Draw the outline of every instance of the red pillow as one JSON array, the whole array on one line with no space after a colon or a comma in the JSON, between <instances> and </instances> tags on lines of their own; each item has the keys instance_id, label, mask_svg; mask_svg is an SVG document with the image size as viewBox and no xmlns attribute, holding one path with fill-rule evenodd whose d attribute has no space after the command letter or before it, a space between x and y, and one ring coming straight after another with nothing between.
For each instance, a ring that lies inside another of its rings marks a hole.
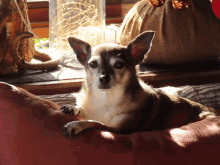
<instances>
[{"instance_id":1,"label":"red pillow","mask_svg":"<svg viewBox=\"0 0 220 165\"><path fill-rule=\"evenodd\" d=\"M212 3L212 7L214 12L216 16L220 19L220 0L213 0Z\"/></svg>"},{"instance_id":2,"label":"red pillow","mask_svg":"<svg viewBox=\"0 0 220 165\"><path fill-rule=\"evenodd\" d=\"M137 164L164 164L166 163L178 165L185 164L215 164L219 161L220 139L220 117L212 119L208 119L187 125L180 128L163 130L163 131L142 132L134 133L130 135L118 135L98 130L85 132L75 138L68 138L62 134L62 125L72 120L76 120L77 118L63 113L59 111L59 106L53 103L37 97L29 93L22 89L0 82L0 165L15 165L19 164L24 165L68 165L70 164L75 165L98 164L102 165L113 164L124 164L128 165Z\"/></svg>"}]
</instances>

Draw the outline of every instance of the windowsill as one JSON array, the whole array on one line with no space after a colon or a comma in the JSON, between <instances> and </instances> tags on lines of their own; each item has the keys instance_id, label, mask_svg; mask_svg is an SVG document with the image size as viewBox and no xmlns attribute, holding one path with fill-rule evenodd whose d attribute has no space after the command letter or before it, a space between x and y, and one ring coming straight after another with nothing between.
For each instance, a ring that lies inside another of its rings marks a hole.
<instances>
[{"instance_id":1,"label":"windowsill","mask_svg":"<svg viewBox=\"0 0 220 165\"><path fill-rule=\"evenodd\" d=\"M212 71L190 72L186 72L154 73L140 73L140 76L143 81L155 87L170 86L195 85L220 82L219 78L220 70L214 70ZM39 95L46 94L44 95L58 94L75 92L79 90L83 81L83 78L80 78L76 79L69 79L58 81L45 82L35 83L19 84L15 86L21 87L34 94Z\"/></svg>"}]
</instances>

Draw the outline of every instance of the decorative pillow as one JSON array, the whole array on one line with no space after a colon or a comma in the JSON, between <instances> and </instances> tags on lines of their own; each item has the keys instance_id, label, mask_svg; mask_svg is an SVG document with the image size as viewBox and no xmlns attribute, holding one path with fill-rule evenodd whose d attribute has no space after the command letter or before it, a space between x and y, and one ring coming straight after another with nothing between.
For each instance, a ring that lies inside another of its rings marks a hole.
<instances>
[{"instance_id":1,"label":"decorative pillow","mask_svg":"<svg viewBox=\"0 0 220 165\"><path fill-rule=\"evenodd\" d=\"M213 12L211 2L208 0L189 0L189 8L182 10L174 9L172 5L172 0L166 0L163 5L159 7L155 7L149 4L148 0L141 0L132 8L126 16L124 20L121 28L121 32L119 42L124 45L125 45L131 40L139 34L145 31L151 30L156 32L152 45L150 52L146 56L143 63L150 64L163 64L169 65L174 64L189 63L210 60L219 60L220 52L220 21Z\"/></svg>"},{"instance_id":2,"label":"decorative pillow","mask_svg":"<svg viewBox=\"0 0 220 165\"><path fill-rule=\"evenodd\" d=\"M159 131L143 132L134 133L130 135L118 135L98 130L88 131L85 132L75 138L69 138L63 135L61 131L63 124L72 120L79 120L79 118L64 114L59 110L60 106L48 101L35 96L24 90L5 83L0 83L0 165L76 165L83 165L90 164L103 165L122 164L131 165L140 164L162 165L165 163L182 165L189 164L215 164L219 161L220 139L220 117L201 121L178 128Z\"/></svg>"}]
</instances>

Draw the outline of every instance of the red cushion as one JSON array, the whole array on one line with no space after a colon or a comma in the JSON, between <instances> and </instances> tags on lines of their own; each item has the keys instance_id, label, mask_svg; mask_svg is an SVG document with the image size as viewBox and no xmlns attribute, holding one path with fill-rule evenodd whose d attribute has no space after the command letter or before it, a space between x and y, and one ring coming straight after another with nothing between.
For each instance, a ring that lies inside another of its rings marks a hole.
<instances>
[{"instance_id":1,"label":"red cushion","mask_svg":"<svg viewBox=\"0 0 220 165\"><path fill-rule=\"evenodd\" d=\"M213 0L212 3L212 7L214 12L216 16L220 19L220 0Z\"/></svg>"},{"instance_id":2,"label":"red cushion","mask_svg":"<svg viewBox=\"0 0 220 165\"><path fill-rule=\"evenodd\" d=\"M159 131L132 133L132 135L118 135L98 130L85 132L75 138L71 138L65 137L62 133L62 125L71 120L76 120L76 118L59 112L59 106L51 102L39 98L29 93L22 89L17 88L4 83L0 83L0 165L39 165L67 165L71 164L84 165L93 163L97 165L116 164L124 164L128 165L137 164L163 164L167 163L172 164L215 164L219 161L220 139L220 118L208 119L175 129L170 129Z\"/></svg>"}]
</instances>

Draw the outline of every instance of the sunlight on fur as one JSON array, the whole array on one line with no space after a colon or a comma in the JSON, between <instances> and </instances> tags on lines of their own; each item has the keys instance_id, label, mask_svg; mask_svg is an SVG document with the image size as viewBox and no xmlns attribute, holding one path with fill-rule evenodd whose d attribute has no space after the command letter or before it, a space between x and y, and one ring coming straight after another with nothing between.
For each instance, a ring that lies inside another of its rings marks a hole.
<instances>
[{"instance_id":1,"label":"sunlight on fur","mask_svg":"<svg viewBox=\"0 0 220 165\"><path fill-rule=\"evenodd\" d=\"M112 133L108 132L101 132L101 135L105 138L115 140L114 135L113 137Z\"/></svg>"}]
</instances>

